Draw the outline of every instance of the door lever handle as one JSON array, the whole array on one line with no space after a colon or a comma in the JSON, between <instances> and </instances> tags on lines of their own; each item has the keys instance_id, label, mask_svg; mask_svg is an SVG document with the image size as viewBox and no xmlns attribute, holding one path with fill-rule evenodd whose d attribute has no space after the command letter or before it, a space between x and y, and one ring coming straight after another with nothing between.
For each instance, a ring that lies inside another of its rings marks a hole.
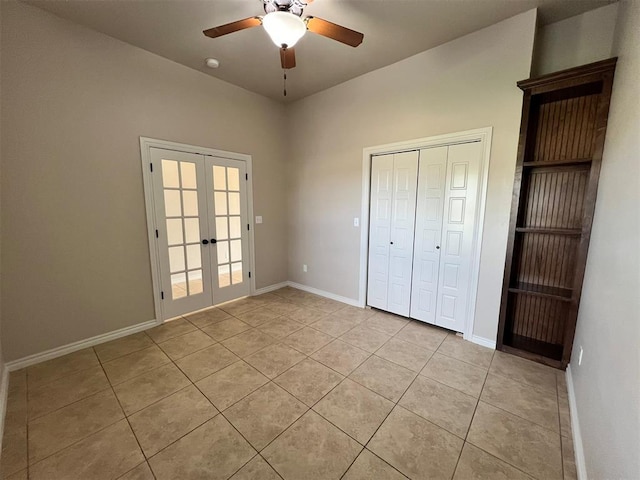
<instances>
[{"instance_id":1,"label":"door lever handle","mask_svg":"<svg viewBox=\"0 0 640 480\"><path fill-rule=\"evenodd\" d=\"M210 241L211 244L216 244L217 242L218 241L214 238L213 237Z\"/></svg>"},{"instance_id":2,"label":"door lever handle","mask_svg":"<svg viewBox=\"0 0 640 480\"><path fill-rule=\"evenodd\" d=\"M206 245L210 242L206 239L203 239L202 242L203 245Z\"/></svg>"}]
</instances>

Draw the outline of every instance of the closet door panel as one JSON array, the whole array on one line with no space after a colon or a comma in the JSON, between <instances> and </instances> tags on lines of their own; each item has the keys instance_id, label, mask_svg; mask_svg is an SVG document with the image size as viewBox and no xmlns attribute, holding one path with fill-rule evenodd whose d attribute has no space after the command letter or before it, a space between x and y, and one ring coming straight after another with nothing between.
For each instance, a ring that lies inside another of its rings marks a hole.
<instances>
[{"instance_id":1,"label":"closet door panel","mask_svg":"<svg viewBox=\"0 0 640 480\"><path fill-rule=\"evenodd\" d=\"M473 250L473 233L475 228L482 149L480 142L448 146L447 170L444 193L444 205L441 240L436 324L445 328L460 332L464 331L467 316L471 265Z\"/></svg>"},{"instance_id":2,"label":"closet door panel","mask_svg":"<svg viewBox=\"0 0 640 480\"><path fill-rule=\"evenodd\" d=\"M411 288L413 261L413 245L415 222L418 164L418 151L394 154L393 179L393 191L389 261L388 294L387 311L409 317L410 310Z\"/></svg>"},{"instance_id":3,"label":"closet door panel","mask_svg":"<svg viewBox=\"0 0 640 480\"><path fill-rule=\"evenodd\" d=\"M415 233L415 247L413 271L410 317L433 324L436 322L436 312L438 281L439 273L440 245L442 229L442 219L448 146L420 150Z\"/></svg>"},{"instance_id":4,"label":"closet door panel","mask_svg":"<svg viewBox=\"0 0 640 480\"><path fill-rule=\"evenodd\" d=\"M370 306L386 310L387 306L389 271L389 259L391 228L393 189L393 173L394 167L393 154L388 155L376 156L372 158L370 212L369 250L369 264L367 302Z\"/></svg>"}]
</instances>

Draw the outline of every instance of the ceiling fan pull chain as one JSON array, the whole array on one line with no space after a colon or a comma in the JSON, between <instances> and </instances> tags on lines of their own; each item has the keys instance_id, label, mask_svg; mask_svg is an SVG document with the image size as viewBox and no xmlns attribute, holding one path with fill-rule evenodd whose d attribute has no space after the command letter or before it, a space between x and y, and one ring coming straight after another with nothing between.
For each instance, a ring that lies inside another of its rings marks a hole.
<instances>
[{"instance_id":1,"label":"ceiling fan pull chain","mask_svg":"<svg viewBox=\"0 0 640 480\"><path fill-rule=\"evenodd\" d=\"M286 83L287 78L286 71L287 70L283 69L283 94L285 97L287 96Z\"/></svg>"}]
</instances>

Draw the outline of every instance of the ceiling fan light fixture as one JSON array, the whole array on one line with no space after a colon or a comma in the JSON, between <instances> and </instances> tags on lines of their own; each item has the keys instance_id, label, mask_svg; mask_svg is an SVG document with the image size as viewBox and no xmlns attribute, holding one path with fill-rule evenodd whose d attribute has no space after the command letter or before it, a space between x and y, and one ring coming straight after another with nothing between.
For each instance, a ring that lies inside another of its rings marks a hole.
<instances>
[{"instance_id":1,"label":"ceiling fan light fixture","mask_svg":"<svg viewBox=\"0 0 640 480\"><path fill-rule=\"evenodd\" d=\"M291 49L297 42L305 33L307 28L305 22L298 16L288 12L282 11L270 12L262 18L262 25L276 46L280 48L284 46Z\"/></svg>"}]
</instances>

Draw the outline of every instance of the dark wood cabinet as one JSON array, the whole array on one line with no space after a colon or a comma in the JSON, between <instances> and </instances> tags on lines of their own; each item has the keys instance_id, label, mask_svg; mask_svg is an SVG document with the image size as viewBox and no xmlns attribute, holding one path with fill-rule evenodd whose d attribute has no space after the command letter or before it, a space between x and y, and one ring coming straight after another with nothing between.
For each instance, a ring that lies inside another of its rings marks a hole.
<instances>
[{"instance_id":1,"label":"dark wood cabinet","mask_svg":"<svg viewBox=\"0 0 640 480\"><path fill-rule=\"evenodd\" d=\"M616 60L615 58L535 78L521 81L517 85L525 92L516 168L497 344L498 349L564 369L570 359L587 256Z\"/></svg>"}]
</instances>

